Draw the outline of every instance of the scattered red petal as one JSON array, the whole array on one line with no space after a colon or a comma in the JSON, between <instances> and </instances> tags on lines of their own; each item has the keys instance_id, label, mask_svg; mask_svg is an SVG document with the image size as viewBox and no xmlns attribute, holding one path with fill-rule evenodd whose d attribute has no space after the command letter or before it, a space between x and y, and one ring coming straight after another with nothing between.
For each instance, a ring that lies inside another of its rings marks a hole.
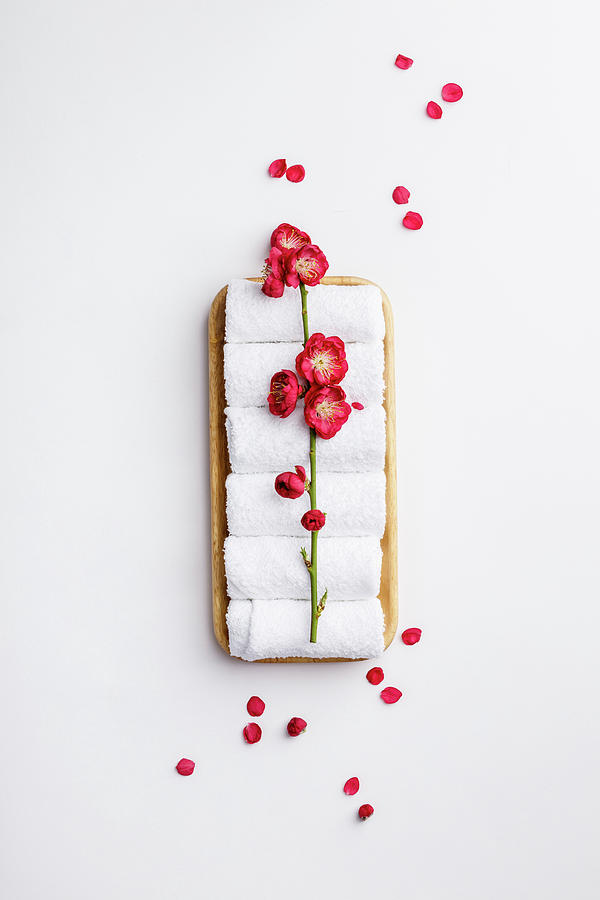
<instances>
[{"instance_id":1,"label":"scattered red petal","mask_svg":"<svg viewBox=\"0 0 600 900\"><path fill-rule=\"evenodd\" d=\"M183 776L188 776L192 774L195 768L195 762L191 760L186 758L181 758L176 767L176 769L179 774Z\"/></svg>"},{"instance_id":2,"label":"scattered red petal","mask_svg":"<svg viewBox=\"0 0 600 900\"><path fill-rule=\"evenodd\" d=\"M307 725L306 721L299 717L293 717L288 723L287 727L287 731L290 736L298 736L306 730Z\"/></svg>"},{"instance_id":3,"label":"scattered red petal","mask_svg":"<svg viewBox=\"0 0 600 900\"><path fill-rule=\"evenodd\" d=\"M354 403L353 401L351 405L354 409L359 410L364 410L364 406L362 403L355 401Z\"/></svg>"},{"instance_id":4,"label":"scattered red petal","mask_svg":"<svg viewBox=\"0 0 600 900\"><path fill-rule=\"evenodd\" d=\"M256 696L252 696L248 701L247 706L247 710L249 715L256 717L258 717L262 715L265 709L265 703L260 697Z\"/></svg>"},{"instance_id":5,"label":"scattered red petal","mask_svg":"<svg viewBox=\"0 0 600 900\"><path fill-rule=\"evenodd\" d=\"M450 102L456 102L462 98L463 94L462 88L457 83L448 83L443 86L441 93L443 100Z\"/></svg>"},{"instance_id":6,"label":"scattered red petal","mask_svg":"<svg viewBox=\"0 0 600 900\"><path fill-rule=\"evenodd\" d=\"M407 629L402 632L401 639L405 645L413 645L419 642L422 634L422 630L416 627L412 627Z\"/></svg>"},{"instance_id":7,"label":"scattered red petal","mask_svg":"<svg viewBox=\"0 0 600 900\"><path fill-rule=\"evenodd\" d=\"M407 229L412 230L418 230L422 227L423 223L422 217L419 213L413 212L408 212L404 217L402 223Z\"/></svg>"},{"instance_id":8,"label":"scattered red petal","mask_svg":"<svg viewBox=\"0 0 600 900\"><path fill-rule=\"evenodd\" d=\"M286 174L286 178L291 182L296 183L300 182L304 179L305 175L305 170L303 166L299 164L292 166L288 168Z\"/></svg>"},{"instance_id":9,"label":"scattered red petal","mask_svg":"<svg viewBox=\"0 0 600 900\"><path fill-rule=\"evenodd\" d=\"M360 786L359 780L357 777L353 777L348 779L343 788L345 794L351 796L355 795L358 791Z\"/></svg>"},{"instance_id":10,"label":"scattered red petal","mask_svg":"<svg viewBox=\"0 0 600 900\"><path fill-rule=\"evenodd\" d=\"M397 702L402 696L402 692L398 689L394 687L387 687L381 691L380 695L383 701L387 704L392 704Z\"/></svg>"},{"instance_id":11,"label":"scattered red petal","mask_svg":"<svg viewBox=\"0 0 600 900\"><path fill-rule=\"evenodd\" d=\"M410 58L401 54L396 57L395 65L402 70L406 70L410 68L413 64L413 59Z\"/></svg>"},{"instance_id":12,"label":"scattered red petal","mask_svg":"<svg viewBox=\"0 0 600 900\"><path fill-rule=\"evenodd\" d=\"M257 742L261 740L262 735L262 731L260 727L257 723L248 723L243 730L243 736L247 743L252 744Z\"/></svg>"},{"instance_id":13,"label":"scattered red petal","mask_svg":"<svg viewBox=\"0 0 600 900\"><path fill-rule=\"evenodd\" d=\"M285 159L276 159L269 165L268 172L271 177L277 178L281 178L286 172L287 164Z\"/></svg>"},{"instance_id":14,"label":"scattered red petal","mask_svg":"<svg viewBox=\"0 0 600 900\"><path fill-rule=\"evenodd\" d=\"M433 119L440 119L443 113L442 109L439 104L434 101L428 101L426 108L427 115Z\"/></svg>"},{"instance_id":15,"label":"scattered red petal","mask_svg":"<svg viewBox=\"0 0 600 900\"><path fill-rule=\"evenodd\" d=\"M397 186L394 190L392 194L393 201L397 204L403 204L407 203L410 197L410 191L406 187L402 186Z\"/></svg>"},{"instance_id":16,"label":"scattered red petal","mask_svg":"<svg viewBox=\"0 0 600 900\"><path fill-rule=\"evenodd\" d=\"M369 670L366 675L367 680L373 685L378 685L383 681L384 677L384 673L382 668L378 667L374 667Z\"/></svg>"},{"instance_id":17,"label":"scattered red petal","mask_svg":"<svg viewBox=\"0 0 600 900\"><path fill-rule=\"evenodd\" d=\"M358 814L361 820L365 820L372 816L374 812L373 806L369 804L364 804L359 807Z\"/></svg>"}]
</instances>

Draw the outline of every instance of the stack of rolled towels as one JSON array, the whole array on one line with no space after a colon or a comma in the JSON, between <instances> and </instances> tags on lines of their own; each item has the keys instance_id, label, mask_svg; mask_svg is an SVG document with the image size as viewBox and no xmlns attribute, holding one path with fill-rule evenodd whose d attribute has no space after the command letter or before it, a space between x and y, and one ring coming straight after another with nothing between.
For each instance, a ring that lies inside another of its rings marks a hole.
<instances>
[{"instance_id":1,"label":"stack of rolled towels","mask_svg":"<svg viewBox=\"0 0 600 900\"><path fill-rule=\"evenodd\" d=\"M295 358L302 348L303 333L299 291L286 288L281 299L266 298L259 283L239 279L228 284L224 357L227 434L231 471L226 480L227 534L224 550L229 602L227 618L231 654L247 660L299 657L328 658L371 658L383 652L384 619L380 601L381 541L385 528L385 414L383 406L384 324L381 293L375 285L320 285L307 291L310 331L339 336L345 342L348 372L342 383L349 403L358 402L365 409L353 411L342 429L330 440L317 439L317 507L328 515L318 540L318 596L327 588L327 603L319 621L317 643L310 643L310 581L300 550L305 546L310 553L310 535L299 522L309 505L308 494L296 500L284 499L273 490L276 475L302 464L309 473L309 431L303 418L303 402L284 420L270 414L267 403L271 376L280 369L295 369Z\"/></svg>"}]
</instances>

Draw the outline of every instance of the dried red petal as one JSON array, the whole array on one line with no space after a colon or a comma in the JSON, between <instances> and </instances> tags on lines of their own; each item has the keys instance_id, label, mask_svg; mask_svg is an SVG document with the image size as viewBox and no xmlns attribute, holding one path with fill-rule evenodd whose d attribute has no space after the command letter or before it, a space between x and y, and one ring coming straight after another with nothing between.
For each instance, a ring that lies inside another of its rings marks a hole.
<instances>
[{"instance_id":1,"label":"dried red petal","mask_svg":"<svg viewBox=\"0 0 600 900\"><path fill-rule=\"evenodd\" d=\"M191 760L186 758L181 758L176 767L176 769L179 774L183 776L188 776L192 774L195 768L195 762Z\"/></svg>"},{"instance_id":2,"label":"dried red petal","mask_svg":"<svg viewBox=\"0 0 600 900\"><path fill-rule=\"evenodd\" d=\"M290 736L298 736L306 730L307 725L306 721L299 717L293 717L288 723L287 727L287 731Z\"/></svg>"},{"instance_id":3,"label":"dried red petal","mask_svg":"<svg viewBox=\"0 0 600 900\"><path fill-rule=\"evenodd\" d=\"M286 173L287 165L286 160L282 158L283 159L277 159L272 162L268 168L268 172L271 177L277 178L281 178Z\"/></svg>"},{"instance_id":4,"label":"dried red petal","mask_svg":"<svg viewBox=\"0 0 600 900\"><path fill-rule=\"evenodd\" d=\"M243 730L243 736L247 743L252 744L257 742L261 740L262 735L262 731L260 727L257 723L248 723Z\"/></svg>"},{"instance_id":5,"label":"dried red petal","mask_svg":"<svg viewBox=\"0 0 600 900\"><path fill-rule=\"evenodd\" d=\"M359 410L364 410L364 405L361 403L356 401L351 403L351 405L354 409Z\"/></svg>"},{"instance_id":6,"label":"dried red petal","mask_svg":"<svg viewBox=\"0 0 600 900\"><path fill-rule=\"evenodd\" d=\"M354 795L358 792L360 785L358 777L353 777L348 779L343 788L345 794L350 796Z\"/></svg>"},{"instance_id":7,"label":"dried red petal","mask_svg":"<svg viewBox=\"0 0 600 900\"><path fill-rule=\"evenodd\" d=\"M402 70L406 70L410 68L413 64L413 59L401 54L396 57L395 65Z\"/></svg>"},{"instance_id":8,"label":"dried red petal","mask_svg":"<svg viewBox=\"0 0 600 900\"><path fill-rule=\"evenodd\" d=\"M402 223L407 229L412 230L418 230L422 227L423 223L422 217L419 213L410 211L406 214L403 219Z\"/></svg>"},{"instance_id":9,"label":"dried red petal","mask_svg":"<svg viewBox=\"0 0 600 900\"><path fill-rule=\"evenodd\" d=\"M373 806L369 804L364 804L359 807L358 814L361 820L365 820L372 816L374 812Z\"/></svg>"},{"instance_id":10,"label":"dried red petal","mask_svg":"<svg viewBox=\"0 0 600 900\"><path fill-rule=\"evenodd\" d=\"M410 197L410 191L406 187L402 186L397 186L392 193L392 197L395 203L399 204L403 204L407 203Z\"/></svg>"},{"instance_id":11,"label":"dried red petal","mask_svg":"<svg viewBox=\"0 0 600 900\"><path fill-rule=\"evenodd\" d=\"M422 634L422 630L416 627L412 627L407 629L402 632L401 638L404 644L409 645L413 645L419 642Z\"/></svg>"},{"instance_id":12,"label":"dried red petal","mask_svg":"<svg viewBox=\"0 0 600 900\"><path fill-rule=\"evenodd\" d=\"M247 706L247 711L250 716L258 717L262 715L265 709L265 703L260 697L256 696L252 696L248 701Z\"/></svg>"},{"instance_id":13,"label":"dried red petal","mask_svg":"<svg viewBox=\"0 0 600 900\"><path fill-rule=\"evenodd\" d=\"M450 102L456 102L462 98L463 94L462 88L457 83L448 83L443 86L441 93L443 100Z\"/></svg>"},{"instance_id":14,"label":"dried red petal","mask_svg":"<svg viewBox=\"0 0 600 900\"><path fill-rule=\"evenodd\" d=\"M434 101L428 101L426 108L427 115L433 119L440 119L443 113L442 109L439 104Z\"/></svg>"},{"instance_id":15,"label":"dried red petal","mask_svg":"<svg viewBox=\"0 0 600 900\"><path fill-rule=\"evenodd\" d=\"M366 675L367 680L373 685L378 685L383 681L384 677L384 673L382 667L374 667L369 670Z\"/></svg>"},{"instance_id":16,"label":"dried red petal","mask_svg":"<svg viewBox=\"0 0 600 900\"><path fill-rule=\"evenodd\" d=\"M286 178L291 182L296 183L300 182L304 179L305 175L305 169L301 164L297 164L288 168L286 174Z\"/></svg>"},{"instance_id":17,"label":"dried red petal","mask_svg":"<svg viewBox=\"0 0 600 900\"><path fill-rule=\"evenodd\" d=\"M391 687L387 687L381 691L380 695L383 701L388 704L392 704L397 702L402 696L402 692L398 689L390 686Z\"/></svg>"}]
</instances>

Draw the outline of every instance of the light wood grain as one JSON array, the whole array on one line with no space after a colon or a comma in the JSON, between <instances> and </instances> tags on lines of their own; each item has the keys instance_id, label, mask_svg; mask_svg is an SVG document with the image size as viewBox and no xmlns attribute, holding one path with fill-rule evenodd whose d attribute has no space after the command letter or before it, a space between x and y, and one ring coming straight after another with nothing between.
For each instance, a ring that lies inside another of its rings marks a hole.
<instances>
[{"instance_id":1,"label":"light wood grain","mask_svg":"<svg viewBox=\"0 0 600 900\"><path fill-rule=\"evenodd\" d=\"M227 532L225 480L230 471L225 424L225 390L223 370L223 348L225 336L225 308L227 288L223 287L217 294L211 306L208 325L210 468L212 537L213 618L215 635L219 644L229 654L228 634L226 622L226 613L228 602L223 549ZM385 324L384 406L386 411L386 528L381 543L383 555L379 597L385 617L384 645L387 649L396 632L398 617L396 444L395 381L393 318L390 301L381 289ZM342 285L374 284L368 280L351 276L325 277L322 283ZM257 662L329 662L350 660L294 658L263 659Z\"/></svg>"}]
</instances>

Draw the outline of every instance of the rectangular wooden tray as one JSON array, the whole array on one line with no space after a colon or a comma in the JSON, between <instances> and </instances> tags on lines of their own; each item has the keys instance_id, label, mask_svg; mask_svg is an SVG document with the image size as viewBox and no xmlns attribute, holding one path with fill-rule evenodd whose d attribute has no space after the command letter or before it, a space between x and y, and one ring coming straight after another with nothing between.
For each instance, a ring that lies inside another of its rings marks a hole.
<instances>
[{"instance_id":1,"label":"rectangular wooden tray","mask_svg":"<svg viewBox=\"0 0 600 900\"><path fill-rule=\"evenodd\" d=\"M209 315L208 330L210 463L212 546L213 622L216 639L225 652L230 655L226 619L228 601L223 548L227 532L225 480L230 471L225 424L225 390L223 366L225 331L225 308L227 287L223 287L214 298ZM384 407L386 411L386 527L381 543L383 555L379 596L385 618L384 643L386 650L396 633L398 616L397 535L396 434L395 405L395 375L393 317L389 299L380 287L385 322ZM352 276L324 277L321 283L342 285L374 284L368 280ZM345 659L317 659L296 657L259 660L257 662L319 662L354 661Z\"/></svg>"}]
</instances>

